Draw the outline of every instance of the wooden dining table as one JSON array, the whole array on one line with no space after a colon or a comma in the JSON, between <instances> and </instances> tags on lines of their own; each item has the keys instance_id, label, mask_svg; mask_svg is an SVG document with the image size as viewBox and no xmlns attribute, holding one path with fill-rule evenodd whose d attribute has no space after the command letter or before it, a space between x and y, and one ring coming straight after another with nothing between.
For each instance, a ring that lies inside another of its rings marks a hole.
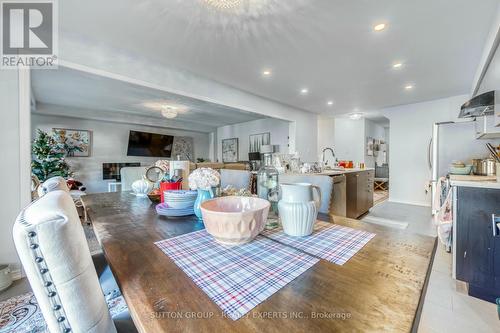
<instances>
[{"instance_id":1,"label":"wooden dining table","mask_svg":"<svg viewBox=\"0 0 500 333\"><path fill-rule=\"evenodd\" d=\"M380 332L416 332L427 283L436 247L436 238L370 224L352 219L323 215L318 218L340 225L371 232L377 234L343 266L322 260L253 309L245 316L235 321L225 315L215 303L167 256L154 243L161 240L203 229L204 225L193 216L178 218L168 218L157 214L153 203L147 198L139 198L128 192L88 194L82 198L97 238L125 299L134 322L139 332L157 333L164 332Z\"/></svg>"}]
</instances>

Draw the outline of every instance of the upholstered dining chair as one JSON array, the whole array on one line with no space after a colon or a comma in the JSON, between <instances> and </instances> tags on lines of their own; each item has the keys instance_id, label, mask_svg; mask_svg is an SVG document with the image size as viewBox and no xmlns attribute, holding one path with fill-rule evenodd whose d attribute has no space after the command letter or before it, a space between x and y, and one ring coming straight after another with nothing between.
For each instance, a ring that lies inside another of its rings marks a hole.
<instances>
[{"instance_id":1,"label":"upholstered dining chair","mask_svg":"<svg viewBox=\"0 0 500 333\"><path fill-rule=\"evenodd\" d=\"M17 218L13 228L13 234L15 245L26 274L50 332L82 332L109 333L120 332L136 332L127 310L117 315L115 323L109 312L89 250L81 223L71 196L64 190L51 191L32 203L21 212Z\"/></svg>"},{"instance_id":2,"label":"upholstered dining chair","mask_svg":"<svg viewBox=\"0 0 500 333\"><path fill-rule=\"evenodd\" d=\"M148 167L141 166L139 167L124 167L120 169L121 186L121 190L124 191L128 191L132 190L132 184L134 181L142 179L146 172L147 168Z\"/></svg>"},{"instance_id":3,"label":"upholstered dining chair","mask_svg":"<svg viewBox=\"0 0 500 333\"><path fill-rule=\"evenodd\" d=\"M221 187L222 189L229 185L231 185L238 189L246 188L244 189L250 189L251 175L249 171L244 170L220 169L221 181Z\"/></svg>"},{"instance_id":4,"label":"upholstered dining chair","mask_svg":"<svg viewBox=\"0 0 500 333\"><path fill-rule=\"evenodd\" d=\"M330 203L332 198L333 188L333 181L331 177L323 175L310 175L288 174L279 174L279 183L309 183L320 187L322 200L319 212L327 214L329 213Z\"/></svg>"}]
</instances>

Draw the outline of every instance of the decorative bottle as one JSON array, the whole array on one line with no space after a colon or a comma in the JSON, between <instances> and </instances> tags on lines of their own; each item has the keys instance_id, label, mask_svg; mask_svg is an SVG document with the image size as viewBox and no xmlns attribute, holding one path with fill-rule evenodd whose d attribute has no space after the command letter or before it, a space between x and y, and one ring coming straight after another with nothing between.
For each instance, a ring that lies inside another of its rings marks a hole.
<instances>
[{"instance_id":1,"label":"decorative bottle","mask_svg":"<svg viewBox=\"0 0 500 333\"><path fill-rule=\"evenodd\" d=\"M271 205L271 210L270 210L268 227L277 226L277 207L279 196L279 180L278 182L279 172L272 164L272 155L273 149L272 145L263 145L261 148L261 154L263 154L263 164L259 170L257 176L257 197L270 201ZM275 222L273 220L273 216L276 216Z\"/></svg>"}]
</instances>

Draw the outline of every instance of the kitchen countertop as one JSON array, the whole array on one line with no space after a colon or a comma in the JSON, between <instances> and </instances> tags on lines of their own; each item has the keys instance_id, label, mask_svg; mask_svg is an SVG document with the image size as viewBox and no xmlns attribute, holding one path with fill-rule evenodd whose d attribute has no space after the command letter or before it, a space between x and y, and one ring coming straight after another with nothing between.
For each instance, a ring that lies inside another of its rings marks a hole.
<instances>
[{"instance_id":1,"label":"kitchen countertop","mask_svg":"<svg viewBox=\"0 0 500 333\"><path fill-rule=\"evenodd\" d=\"M500 189L500 182L497 182L495 176L480 176L450 175L450 184L453 186L485 188Z\"/></svg>"},{"instance_id":2,"label":"kitchen countertop","mask_svg":"<svg viewBox=\"0 0 500 333\"><path fill-rule=\"evenodd\" d=\"M452 180L451 183L452 186L470 187L487 188L500 189L500 182L492 181L466 181Z\"/></svg>"},{"instance_id":3,"label":"kitchen countertop","mask_svg":"<svg viewBox=\"0 0 500 333\"><path fill-rule=\"evenodd\" d=\"M338 170L327 170L317 173L319 172L303 173L285 173L287 174L308 175L323 175L332 176L350 173L354 173L358 172L374 170L374 168L362 168L364 169L356 168L348 168L350 169Z\"/></svg>"},{"instance_id":4,"label":"kitchen countertop","mask_svg":"<svg viewBox=\"0 0 500 333\"><path fill-rule=\"evenodd\" d=\"M347 168L349 169L339 170L326 170L319 173L315 173L313 174L320 175L337 175L349 173L353 173L365 171L374 170L374 168L362 168L364 169L358 168Z\"/></svg>"}]
</instances>

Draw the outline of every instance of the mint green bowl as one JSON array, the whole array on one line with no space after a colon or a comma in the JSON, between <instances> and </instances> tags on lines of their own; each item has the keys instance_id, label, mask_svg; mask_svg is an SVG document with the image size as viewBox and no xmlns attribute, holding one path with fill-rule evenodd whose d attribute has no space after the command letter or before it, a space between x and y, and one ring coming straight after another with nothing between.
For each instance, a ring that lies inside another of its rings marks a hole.
<instances>
[{"instance_id":1,"label":"mint green bowl","mask_svg":"<svg viewBox=\"0 0 500 333\"><path fill-rule=\"evenodd\" d=\"M472 165L467 165L464 167L458 167L450 166L449 173L455 175L468 175L471 173L472 169Z\"/></svg>"}]
</instances>

